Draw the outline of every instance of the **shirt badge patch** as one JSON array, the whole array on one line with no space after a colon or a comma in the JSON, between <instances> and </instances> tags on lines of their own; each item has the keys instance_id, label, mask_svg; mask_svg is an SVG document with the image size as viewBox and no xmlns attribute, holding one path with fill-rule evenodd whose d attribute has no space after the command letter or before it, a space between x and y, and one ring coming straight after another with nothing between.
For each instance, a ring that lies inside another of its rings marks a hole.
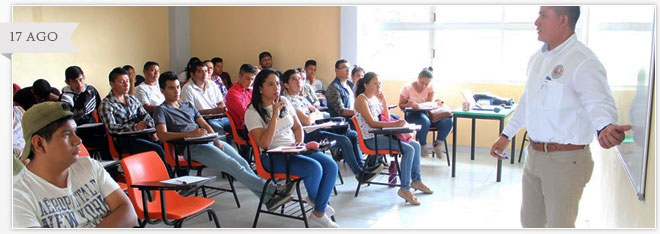
<instances>
[{"instance_id":1,"label":"shirt badge patch","mask_svg":"<svg viewBox=\"0 0 660 234\"><path fill-rule=\"evenodd\" d=\"M555 66L553 70L551 75L553 79L557 79L561 77L563 74L564 68L562 64Z\"/></svg>"}]
</instances>

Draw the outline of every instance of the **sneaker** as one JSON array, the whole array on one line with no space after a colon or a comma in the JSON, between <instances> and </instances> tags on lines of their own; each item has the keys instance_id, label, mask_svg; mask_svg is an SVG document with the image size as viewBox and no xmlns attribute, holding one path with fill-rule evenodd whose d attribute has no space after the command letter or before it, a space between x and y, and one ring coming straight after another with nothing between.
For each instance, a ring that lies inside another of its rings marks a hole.
<instances>
[{"instance_id":1,"label":"sneaker","mask_svg":"<svg viewBox=\"0 0 660 234\"><path fill-rule=\"evenodd\" d=\"M378 164L378 165L372 168L365 168L360 172L356 175L356 179L361 183L366 183L371 181L380 175L380 171L384 168L384 164Z\"/></svg>"},{"instance_id":2,"label":"sneaker","mask_svg":"<svg viewBox=\"0 0 660 234\"><path fill-rule=\"evenodd\" d=\"M277 187L275 194L276 193L283 196L287 195L291 195L295 187L295 183L289 183L287 184L278 184Z\"/></svg>"},{"instance_id":3,"label":"sneaker","mask_svg":"<svg viewBox=\"0 0 660 234\"><path fill-rule=\"evenodd\" d=\"M433 152L433 146L429 144L427 144L421 147L422 148L421 151L421 155L422 157L426 157Z\"/></svg>"},{"instance_id":4,"label":"sneaker","mask_svg":"<svg viewBox=\"0 0 660 234\"><path fill-rule=\"evenodd\" d=\"M335 213L335 211L333 207L332 207L328 204L327 206L326 204L326 209L325 214L328 216L333 216ZM313 206L316 204L311 200L309 196L306 196L305 199L305 201ZM313 214L310 214L310 216L313 216Z\"/></svg>"},{"instance_id":5,"label":"sneaker","mask_svg":"<svg viewBox=\"0 0 660 234\"><path fill-rule=\"evenodd\" d=\"M293 196L289 195L284 195L284 196L277 193L275 193L266 204L268 211L273 212L278 208L288 202L292 200L293 200Z\"/></svg>"},{"instance_id":6,"label":"sneaker","mask_svg":"<svg viewBox=\"0 0 660 234\"><path fill-rule=\"evenodd\" d=\"M309 223L309 227L312 228L339 228L339 225L331 220L328 216L329 215L325 214L321 217L316 217L315 215L311 214L307 216L307 220Z\"/></svg>"},{"instance_id":7,"label":"sneaker","mask_svg":"<svg viewBox=\"0 0 660 234\"><path fill-rule=\"evenodd\" d=\"M433 150L438 158L441 159L444 157L447 152L445 150L444 146L445 142L443 141L436 141L436 142L433 147Z\"/></svg>"}]
</instances>

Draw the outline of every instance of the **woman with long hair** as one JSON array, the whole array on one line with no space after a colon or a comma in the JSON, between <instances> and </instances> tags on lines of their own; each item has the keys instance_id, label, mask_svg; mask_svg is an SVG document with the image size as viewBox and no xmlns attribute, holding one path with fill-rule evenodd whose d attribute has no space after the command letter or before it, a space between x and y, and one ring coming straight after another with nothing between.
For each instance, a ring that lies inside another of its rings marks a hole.
<instances>
[{"instance_id":1,"label":"woman with long hair","mask_svg":"<svg viewBox=\"0 0 660 234\"><path fill-rule=\"evenodd\" d=\"M363 134L365 145L371 149L376 149L376 136L370 132L373 128L394 127L401 127L406 124L406 120L399 120L391 122L380 120L380 116L389 116L388 106L379 81L377 74L373 72L368 72L357 84L355 104L356 116L358 124L355 128L359 128ZM411 139L409 143L401 142L401 148L396 144L391 144L391 149L402 153L400 168L401 187L397 193L400 197L414 205L422 204L410 190L412 188L421 191L426 194L430 194L434 192L421 181L420 151L421 151L419 143ZM378 149L390 149L389 141L392 139L388 136L378 135Z\"/></svg>"},{"instance_id":2,"label":"woman with long hair","mask_svg":"<svg viewBox=\"0 0 660 234\"><path fill-rule=\"evenodd\" d=\"M265 150L271 149L281 146L287 146L302 145L304 137L302 126L291 103L286 98L280 96L280 89L279 78L275 70L267 68L258 73L254 81L251 104L247 108L245 115L245 123L248 130L260 149ZM335 228L340 227L328 217L334 215L334 209L327 204L335 184L338 169L334 159L320 152L307 155L296 155L290 156L290 174L302 177L308 196L306 200L315 207L311 215L307 216L311 227L324 228ZM261 155L264 168L271 168L270 161L267 157L274 157L273 164L274 171L278 173L284 173L286 168L284 157L279 157L270 153Z\"/></svg>"}]
</instances>

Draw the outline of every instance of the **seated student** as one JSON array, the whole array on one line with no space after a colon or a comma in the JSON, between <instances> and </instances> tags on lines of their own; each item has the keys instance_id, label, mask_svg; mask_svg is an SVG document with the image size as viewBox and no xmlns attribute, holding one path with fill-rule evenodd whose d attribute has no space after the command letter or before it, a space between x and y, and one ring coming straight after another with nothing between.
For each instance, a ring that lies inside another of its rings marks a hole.
<instances>
[{"instance_id":1,"label":"seated student","mask_svg":"<svg viewBox=\"0 0 660 234\"><path fill-rule=\"evenodd\" d=\"M304 68L307 78L307 84L309 84L313 86L315 91L324 91L327 89L326 88L321 80L316 77L317 66L317 62L314 60L307 60L305 63Z\"/></svg>"},{"instance_id":2,"label":"seated student","mask_svg":"<svg viewBox=\"0 0 660 234\"><path fill-rule=\"evenodd\" d=\"M143 130L143 129L155 127L153 120L136 98L128 93L129 80L128 76L128 72L119 67L115 67L109 74L109 83L111 87L111 91L102 101L100 109L100 115L105 127L110 134L117 134L122 132ZM165 163L165 155L162 147L158 144L154 142L159 140L155 133L150 136L150 140L139 138L141 137L119 137L119 147L118 151L125 153L131 152L136 153L151 151L156 151L161 158ZM165 166L170 168L166 163Z\"/></svg>"},{"instance_id":3,"label":"seated student","mask_svg":"<svg viewBox=\"0 0 660 234\"><path fill-rule=\"evenodd\" d=\"M252 101L245 114L245 122L248 130L260 149L265 150L283 146L299 145L303 143L303 130L292 105L284 98L279 96L280 90L279 79L275 70L271 69L264 69L257 76L254 83ZM332 158L320 152L307 155L294 155L289 157L291 174L302 178L308 194L307 201L315 206L312 215L307 216L310 227L323 228L335 228L340 227L328 217L334 214L334 209L327 205L337 177L337 166ZM286 166L284 157L275 157L270 153L273 157L274 171L278 173L284 173ZM271 168L269 154L260 155L265 168Z\"/></svg>"},{"instance_id":4,"label":"seated student","mask_svg":"<svg viewBox=\"0 0 660 234\"><path fill-rule=\"evenodd\" d=\"M74 114L73 118L77 125L80 125L97 122L94 116L94 111L97 110L101 103L101 99L97 90L91 85L85 83L85 74L79 66L70 66L65 71L65 80L66 86L62 88L61 100L66 103L71 107ZM77 135L84 140L87 147L97 148L101 154L101 158L107 160L113 160L109 153L108 146L107 137L104 129L97 129L78 129Z\"/></svg>"},{"instance_id":5,"label":"seated student","mask_svg":"<svg viewBox=\"0 0 660 234\"><path fill-rule=\"evenodd\" d=\"M134 95L135 93L135 87L140 85L140 84L144 82L144 77L140 75L137 75L133 66L129 65L125 65L121 68L125 70L129 73L130 86L129 87L129 94Z\"/></svg>"},{"instance_id":6,"label":"seated student","mask_svg":"<svg viewBox=\"0 0 660 234\"><path fill-rule=\"evenodd\" d=\"M23 135L21 123L22 118L25 111L19 106L13 106L13 138L12 142L13 148L13 155L15 158L20 157L21 154L25 144L25 142L23 138Z\"/></svg>"},{"instance_id":7,"label":"seated student","mask_svg":"<svg viewBox=\"0 0 660 234\"><path fill-rule=\"evenodd\" d=\"M210 60L205 60L204 63L207 66L208 70L208 80L212 81L218 88L221 92L223 99L226 95L228 90L228 87L224 85L221 78L218 76L214 81L213 73L214 75L215 68L213 62Z\"/></svg>"},{"instance_id":8,"label":"seated student","mask_svg":"<svg viewBox=\"0 0 660 234\"><path fill-rule=\"evenodd\" d=\"M243 64L239 69L239 76L236 84L229 89L226 99L227 111L231 116L234 123L236 125L237 131L241 138L247 141L248 139L248 134L244 122L244 118L245 112L252 99L252 84L257 73L256 67L250 64ZM241 152L241 155L247 155L246 152Z\"/></svg>"},{"instance_id":9,"label":"seated student","mask_svg":"<svg viewBox=\"0 0 660 234\"><path fill-rule=\"evenodd\" d=\"M347 60L343 59L338 59L335 64L335 70L336 78L331 82L326 91L326 97L328 104L328 111L333 118L339 116L344 117L352 117L356 112L353 110L354 98L353 92L351 88L348 84L350 66Z\"/></svg>"},{"instance_id":10,"label":"seated student","mask_svg":"<svg viewBox=\"0 0 660 234\"><path fill-rule=\"evenodd\" d=\"M214 131L190 102L183 101L179 101L180 89L178 78L176 74L172 72L167 72L160 75L159 81L162 92L167 100L157 108L154 113L154 119L159 137L163 142L188 137L198 137L203 136ZM226 172L248 187L257 197L261 197L261 192L266 181L257 176L251 169L249 164L240 156L233 147L226 143L216 139L217 140L204 144L199 144L189 145L193 160L197 161L207 166L221 171ZM268 210L272 211L289 201L293 199L291 193L294 187L293 185L279 187L272 183L268 185L268 192L264 198L267 203ZM189 151L184 151L185 157L191 157L186 153Z\"/></svg>"},{"instance_id":11,"label":"seated student","mask_svg":"<svg viewBox=\"0 0 660 234\"><path fill-rule=\"evenodd\" d=\"M357 87L355 84L357 84L358 80L363 78L365 73L364 69L362 67L355 65L354 66L351 72L351 80L348 81L350 87L352 88L353 92L355 92Z\"/></svg>"},{"instance_id":12,"label":"seated student","mask_svg":"<svg viewBox=\"0 0 660 234\"><path fill-rule=\"evenodd\" d=\"M195 106L202 115L211 114L220 114L226 112L226 108L222 94L218 88L208 80L208 69L205 64L201 62L197 62L192 65L191 68L194 72L191 81L184 85L182 89L181 97L183 101L189 102ZM229 120L226 118L222 118L210 119L208 122L215 131L222 135L226 132L231 132Z\"/></svg>"},{"instance_id":13,"label":"seated student","mask_svg":"<svg viewBox=\"0 0 660 234\"><path fill-rule=\"evenodd\" d=\"M422 150L421 156L427 156L433 150L440 159L444 154L444 141L451 130L453 125L453 121L451 117L451 112L445 111L441 111L439 108L443 107L443 102L437 101L437 108L429 112L409 112L406 116L406 121L423 126L417 133ZM423 69L419 74L417 80L409 83L402 87L400 94L399 105L401 109L408 107L415 109L420 108L419 104L427 102L432 102L434 94L433 86L430 83L433 76L431 67ZM434 126L438 128L438 132L437 139L433 139L434 144L427 144L427 137L430 126Z\"/></svg>"},{"instance_id":14,"label":"seated student","mask_svg":"<svg viewBox=\"0 0 660 234\"><path fill-rule=\"evenodd\" d=\"M337 140L336 148L341 148L343 157L355 175L357 179L361 178L365 181L370 181L377 176L382 168L382 164L378 164L378 167L367 170L364 166L364 162L361 151L358 144L358 133L347 128L338 132L329 131L321 129L305 134L305 142L314 141L320 141L324 139L333 140ZM281 83L285 88L285 92L284 96L288 98L294 108L297 116L303 126L307 126L313 124L318 119L322 119L323 115L302 96L300 96L301 86L304 84L300 76L300 71L293 69L286 70L282 77ZM360 177L360 173L365 174Z\"/></svg>"},{"instance_id":15,"label":"seated student","mask_svg":"<svg viewBox=\"0 0 660 234\"><path fill-rule=\"evenodd\" d=\"M145 76L145 80L142 84L138 85L135 89L135 98L140 101L146 111L151 114L155 109L158 106L164 101L164 97L160 92L158 85L158 79L160 71L159 68L159 64L153 61L149 61L145 63L143 68L143 72Z\"/></svg>"},{"instance_id":16,"label":"seated student","mask_svg":"<svg viewBox=\"0 0 660 234\"><path fill-rule=\"evenodd\" d=\"M400 120L393 122L388 122L380 121L380 115L389 116L386 99L382 92L379 80L375 73L369 71L364 78L359 80L357 84L358 85L355 104L358 126L361 130L365 139L366 146L371 149L375 149L375 141L374 134L370 133L373 128L393 127L400 127L406 124L406 120ZM427 194L434 192L421 181L420 152L420 144L412 139L409 143L401 142L403 149L399 149L399 144L391 144L392 150L400 151L403 154L400 165L401 179L401 188L397 193L400 197L412 204L417 205L421 204L416 197L410 190L411 187ZM378 135L378 149L390 149L389 142L391 138L387 136Z\"/></svg>"},{"instance_id":17,"label":"seated student","mask_svg":"<svg viewBox=\"0 0 660 234\"><path fill-rule=\"evenodd\" d=\"M185 85L188 81L192 75L192 72L194 72L191 68L192 64L196 63L197 62L201 62L201 60L197 57L191 57L188 62L185 69L178 75L181 85Z\"/></svg>"},{"instance_id":18,"label":"seated student","mask_svg":"<svg viewBox=\"0 0 660 234\"><path fill-rule=\"evenodd\" d=\"M313 86L306 82L306 73L303 68L298 68L297 71L300 75L303 83L301 84L302 86L301 95L316 108L321 107L320 101L319 100L316 94L316 92Z\"/></svg>"},{"instance_id":19,"label":"seated student","mask_svg":"<svg viewBox=\"0 0 660 234\"><path fill-rule=\"evenodd\" d=\"M24 135L26 144L22 158L30 159L30 163L14 177L13 188L13 224L15 228L35 227L50 228L127 228L137 225L137 216L129 199L116 182L112 179L99 162L88 157L78 157L81 145L81 139L76 136L76 124L73 119L73 113L69 110L69 106L61 102L48 102L35 105L26 112L22 121Z\"/></svg>"},{"instance_id":20,"label":"seated student","mask_svg":"<svg viewBox=\"0 0 660 234\"><path fill-rule=\"evenodd\" d=\"M221 83L228 89L232 87L233 85L229 73L222 71L224 70L223 59L219 57L215 57L211 60L213 64L213 74L211 78L216 84Z\"/></svg>"},{"instance_id":21,"label":"seated student","mask_svg":"<svg viewBox=\"0 0 660 234\"><path fill-rule=\"evenodd\" d=\"M58 101L60 97L61 93L57 88L51 87L48 81L43 79L39 79L33 82L33 86L23 88L15 93L13 97L13 101L20 106L25 110L28 110L32 105L43 102L48 101Z\"/></svg>"}]
</instances>

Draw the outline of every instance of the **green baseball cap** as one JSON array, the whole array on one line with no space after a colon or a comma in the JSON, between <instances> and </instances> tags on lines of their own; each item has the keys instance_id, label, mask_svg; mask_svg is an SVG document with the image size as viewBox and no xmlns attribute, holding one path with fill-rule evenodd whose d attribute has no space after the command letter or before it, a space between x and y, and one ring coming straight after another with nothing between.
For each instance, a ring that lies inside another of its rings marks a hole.
<instances>
[{"instance_id":1,"label":"green baseball cap","mask_svg":"<svg viewBox=\"0 0 660 234\"><path fill-rule=\"evenodd\" d=\"M25 112L22 118L21 122L25 144L21 157L21 161L27 159L31 152L31 140L33 135L38 131L52 123L64 117L73 116L73 114L70 109L69 105L63 102L45 102L34 105Z\"/></svg>"}]
</instances>

